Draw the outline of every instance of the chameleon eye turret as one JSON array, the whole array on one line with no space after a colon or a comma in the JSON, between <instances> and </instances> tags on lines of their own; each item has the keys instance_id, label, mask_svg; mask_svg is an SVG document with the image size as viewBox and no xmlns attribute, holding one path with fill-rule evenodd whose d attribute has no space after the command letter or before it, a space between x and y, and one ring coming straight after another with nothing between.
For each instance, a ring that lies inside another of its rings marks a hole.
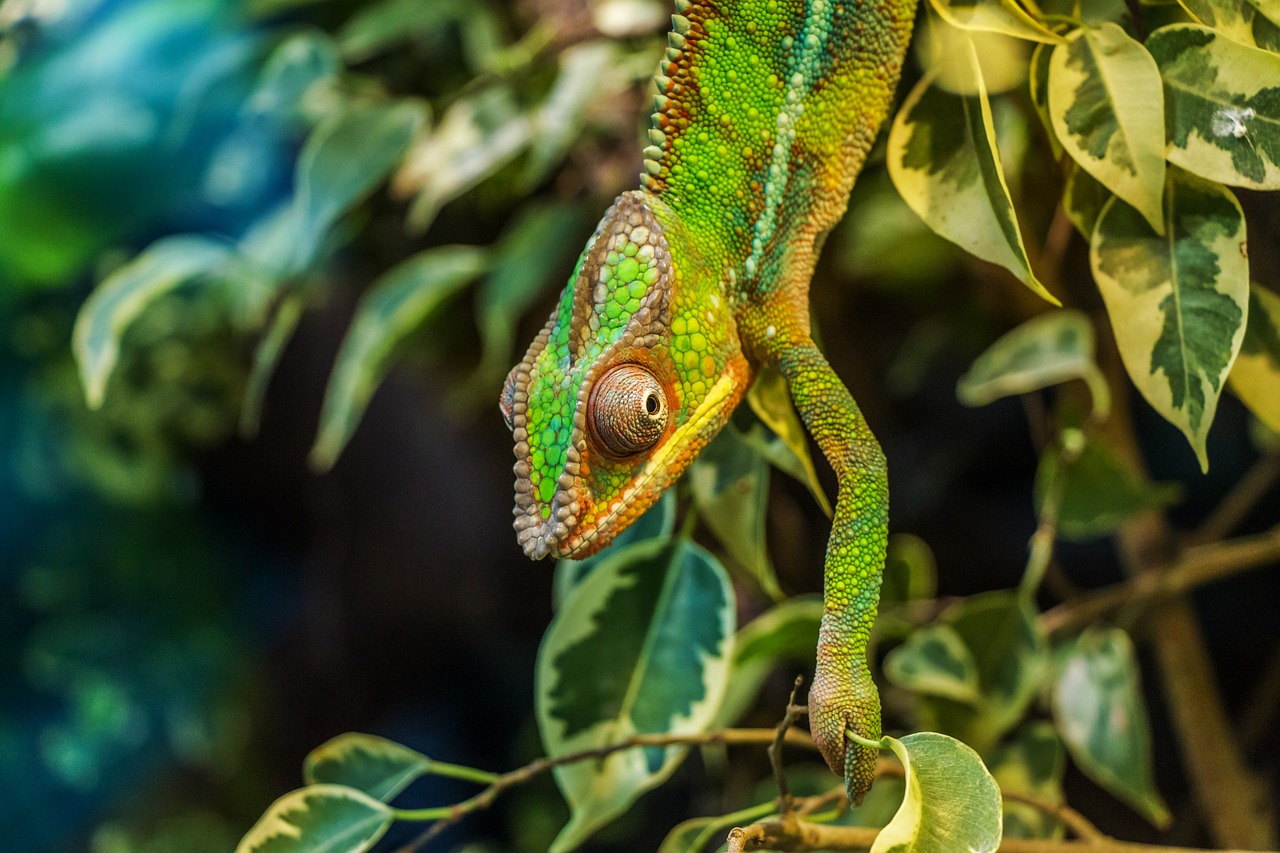
<instances>
[{"instance_id":1,"label":"chameleon eye turret","mask_svg":"<svg viewBox=\"0 0 1280 853\"><path fill-rule=\"evenodd\" d=\"M615 457L626 457L652 448L662 435L668 422L666 391L654 375L642 366L634 364L622 364L610 370L596 382L588 408L588 419L592 435L606 453Z\"/></svg>"}]
</instances>

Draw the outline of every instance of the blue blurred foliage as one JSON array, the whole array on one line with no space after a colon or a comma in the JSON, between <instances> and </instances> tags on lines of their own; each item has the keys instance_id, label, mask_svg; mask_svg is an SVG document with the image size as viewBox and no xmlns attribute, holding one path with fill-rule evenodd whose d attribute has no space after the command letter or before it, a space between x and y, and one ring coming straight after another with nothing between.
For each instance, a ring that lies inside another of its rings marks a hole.
<instances>
[{"instance_id":1,"label":"blue blurred foliage","mask_svg":"<svg viewBox=\"0 0 1280 853\"><path fill-rule=\"evenodd\" d=\"M235 238L286 195L301 132L286 115L246 108L265 55L278 39L222 0L75 0L47 5L51 15L10 21L0 38L0 419L0 816L5 849L32 851L79 849L102 820L179 767L226 775L240 759L249 730L243 693L252 688L251 604L243 590L254 565L194 502L193 478L183 466L183 446L206 444L229 432L243 377L232 346L200 346L227 334L217 309L188 294L159 305L139 331L161 350L131 361L117 402L95 417L86 412L67 343L72 319L106 251L134 251L162 234L204 230ZM225 849L235 838L202 817L175 849ZM117 832L104 849L133 850Z\"/></svg>"}]
</instances>

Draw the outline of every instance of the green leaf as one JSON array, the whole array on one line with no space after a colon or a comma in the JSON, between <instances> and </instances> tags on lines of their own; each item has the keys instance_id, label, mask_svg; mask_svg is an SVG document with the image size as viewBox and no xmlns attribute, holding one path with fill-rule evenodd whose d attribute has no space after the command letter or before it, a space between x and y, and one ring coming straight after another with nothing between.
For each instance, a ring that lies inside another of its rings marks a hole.
<instances>
[{"instance_id":1,"label":"green leaf","mask_svg":"<svg viewBox=\"0 0 1280 853\"><path fill-rule=\"evenodd\" d=\"M878 835L870 853L990 853L998 848L1002 834L1000 790L976 751L954 739L934 732L921 732L899 739L884 737L881 743L892 750L905 767L907 784L906 795L894 818Z\"/></svg>"},{"instance_id":2,"label":"green leaf","mask_svg":"<svg viewBox=\"0 0 1280 853\"><path fill-rule=\"evenodd\" d=\"M370 849L381 837L394 820L391 808L359 791L340 785L311 785L289 793L277 800L239 843L235 853L359 853Z\"/></svg>"},{"instance_id":3,"label":"green leaf","mask_svg":"<svg viewBox=\"0 0 1280 853\"><path fill-rule=\"evenodd\" d=\"M1065 214L1086 241L1090 240L1103 207L1112 197L1112 193L1087 172L1071 162L1066 169L1062 204Z\"/></svg>"},{"instance_id":4,"label":"green leaf","mask_svg":"<svg viewBox=\"0 0 1280 853\"><path fill-rule=\"evenodd\" d=\"M1249 281L1244 218L1237 200L1227 189L1171 168L1165 194L1165 235L1160 237L1129 207L1115 199L1105 206L1091 243L1091 266L1108 311L1122 359L1132 381L1155 410L1185 433L1204 471L1208 469L1205 443L1222 387L1243 338Z\"/></svg>"},{"instance_id":5,"label":"green leaf","mask_svg":"<svg viewBox=\"0 0 1280 853\"><path fill-rule=\"evenodd\" d=\"M1256 284L1251 288L1246 331L1238 357L1229 375L1229 383L1233 391L1262 423L1274 432L1280 433L1280 297Z\"/></svg>"},{"instance_id":6,"label":"green leaf","mask_svg":"<svg viewBox=\"0 0 1280 853\"><path fill-rule=\"evenodd\" d=\"M119 358L121 342L129 327L151 303L180 286L189 282L232 273L238 260L235 250L225 243L194 235L178 235L159 239L128 263L118 268L95 288L78 312L73 333L73 348L78 364L88 406L93 409L101 408L109 380Z\"/></svg>"},{"instance_id":7,"label":"green leaf","mask_svg":"<svg viewBox=\"0 0 1280 853\"><path fill-rule=\"evenodd\" d=\"M981 697L976 665L964 640L947 624L935 624L918 629L909 636L904 644L892 650L885 660L885 675L893 684L915 693L939 696L970 705L976 705L981 701Z\"/></svg>"},{"instance_id":8,"label":"green leaf","mask_svg":"<svg viewBox=\"0 0 1280 853\"><path fill-rule=\"evenodd\" d=\"M428 249L402 262L375 281L360 303L340 350L326 391L318 435L310 456L312 467L325 471L332 466L356 428L374 391L385 376L397 345L418 328L448 299L485 270L488 258L483 250L466 246L449 246Z\"/></svg>"},{"instance_id":9,"label":"green leaf","mask_svg":"<svg viewBox=\"0 0 1280 853\"><path fill-rule=\"evenodd\" d=\"M963 640L976 667L980 689L980 701L972 706L941 697L922 697L920 708L921 720L929 727L953 734L983 752L997 742L1001 736L1020 721L1037 693L1049 668L1047 643L1036 621L1034 607L1013 590L980 594L967 598L947 610L941 619Z\"/></svg>"},{"instance_id":10,"label":"green leaf","mask_svg":"<svg viewBox=\"0 0 1280 853\"><path fill-rule=\"evenodd\" d=\"M1018 731L1015 737L995 749L987 763L1002 792L1031 796L1040 802L1058 805L1064 802L1062 783L1065 767L1063 746L1053 726L1043 720L1028 724ZM1005 798L1004 805L1004 838L1061 838L1063 829L1062 823L1041 809L1022 802Z\"/></svg>"},{"instance_id":11,"label":"green leaf","mask_svg":"<svg viewBox=\"0 0 1280 853\"><path fill-rule=\"evenodd\" d=\"M562 203L538 204L524 205L514 223L506 230L496 247L491 270L476 288L476 312L482 347L481 365L471 383L485 386L499 382L510 365L518 320L543 292L556 270L568 269L583 226L579 205Z\"/></svg>"},{"instance_id":12,"label":"green leaf","mask_svg":"<svg viewBox=\"0 0 1280 853\"><path fill-rule=\"evenodd\" d=\"M808 434L795 410L786 381L778 372L766 367L760 370L747 395L747 401L751 410L776 438L777 442L764 439L753 430L744 430L744 437L773 465L806 485L829 519L833 514L833 510L818 478L810 451Z\"/></svg>"},{"instance_id":13,"label":"green leaf","mask_svg":"<svg viewBox=\"0 0 1280 853\"><path fill-rule=\"evenodd\" d=\"M1047 43L1060 43L1063 39L1044 27L1029 15L1013 0L931 0L931 5L940 17L949 24L960 29L995 32L1026 40Z\"/></svg>"},{"instance_id":14,"label":"green leaf","mask_svg":"<svg viewBox=\"0 0 1280 853\"><path fill-rule=\"evenodd\" d=\"M285 269L291 271L302 269L315 254L330 228L339 218L387 178L427 120L424 106L416 102L399 101L388 104L354 106L337 112L318 126L305 143L296 166L293 208L297 247Z\"/></svg>"},{"instance_id":15,"label":"green leaf","mask_svg":"<svg viewBox=\"0 0 1280 853\"><path fill-rule=\"evenodd\" d=\"M1079 311L1065 309L1042 313L1002 336L978 357L957 383L957 397L965 406L981 406L1007 396L1027 393L1073 379L1083 379L1090 389L1096 414L1105 418L1109 410L1110 398L1106 382L1094 360L1095 343L1093 329L1088 317Z\"/></svg>"},{"instance_id":16,"label":"green leaf","mask_svg":"<svg viewBox=\"0 0 1280 853\"><path fill-rule=\"evenodd\" d=\"M1260 33L1267 33L1273 28L1280 24L1280 4L1273 0L1179 0L1180 4L1194 20L1219 33L1244 45L1266 48L1271 46L1266 36L1259 40Z\"/></svg>"},{"instance_id":17,"label":"green leaf","mask_svg":"<svg viewBox=\"0 0 1280 853\"><path fill-rule=\"evenodd\" d=\"M359 63L378 55L394 45L411 40L419 34L444 31L450 22L465 16L468 5L458 0L435 0L425 4L420 0L384 0L379 2L361 4L339 31L337 37L343 57L351 64Z\"/></svg>"},{"instance_id":18,"label":"green leaf","mask_svg":"<svg viewBox=\"0 0 1280 853\"><path fill-rule=\"evenodd\" d=\"M1145 509L1175 503L1181 495L1177 484L1151 484L1120 462L1114 452L1096 437L1087 440L1066 475L1057 525L1058 535L1067 540L1085 540L1112 533L1120 527L1127 518ZM1061 447L1056 446L1042 456L1035 483L1036 506L1038 515L1051 485L1062 474Z\"/></svg>"},{"instance_id":19,"label":"green leaf","mask_svg":"<svg viewBox=\"0 0 1280 853\"><path fill-rule=\"evenodd\" d=\"M1032 290L1056 305L1056 299L1044 289L1031 270L1000 162L991 112L973 47L968 50L973 95L950 94L934 84L934 75L926 75L909 95L894 120L889 136L887 157L890 177L904 200L933 231L980 258L1005 267Z\"/></svg>"},{"instance_id":20,"label":"green leaf","mask_svg":"<svg viewBox=\"0 0 1280 853\"><path fill-rule=\"evenodd\" d=\"M478 184L518 156L530 143L533 133L532 121L519 110L511 91L495 86L461 98L448 108L431 134L410 152L397 179L398 186L417 194L409 213L410 226L418 232L426 231L444 205Z\"/></svg>"},{"instance_id":21,"label":"green leaf","mask_svg":"<svg viewBox=\"0 0 1280 853\"><path fill-rule=\"evenodd\" d=\"M246 109L260 115L278 116L305 113L306 97L314 87L331 82L339 72L340 64L333 42L326 34L316 31L305 31L285 38L271 53L261 71L254 91L245 104Z\"/></svg>"},{"instance_id":22,"label":"green leaf","mask_svg":"<svg viewBox=\"0 0 1280 853\"><path fill-rule=\"evenodd\" d=\"M766 595L775 600L783 597L767 548L765 530L769 477L768 462L734 431L724 430L703 450L686 475L700 518L714 534L732 560L747 570Z\"/></svg>"},{"instance_id":23,"label":"green leaf","mask_svg":"<svg viewBox=\"0 0 1280 853\"><path fill-rule=\"evenodd\" d=\"M670 537L674 529L676 510L675 490L668 490L638 519L621 532L609 545L595 554L580 560L565 559L557 560L552 589L553 606L558 610L572 589L603 561L617 555L624 549L636 544L658 539L665 540Z\"/></svg>"},{"instance_id":24,"label":"green leaf","mask_svg":"<svg viewBox=\"0 0 1280 853\"><path fill-rule=\"evenodd\" d=\"M379 801L388 802L416 779L430 771L431 763L427 757L397 743L372 735L356 733L346 733L333 738L315 749L306 757L303 767L304 781L308 784L332 783L356 789Z\"/></svg>"},{"instance_id":25,"label":"green leaf","mask_svg":"<svg viewBox=\"0 0 1280 853\"><path fill-rule=\"evenodd\" d=\"M1110 22L1079 29L1069 35L1067 44L1055 48L1050 61L1048 100L1052 122L1057 136L1072 159L1114 193L1139 210L1159 233L1164 231L1160 200L1165 178L1163 96L1156 62L1141 44L1128 37L1120 27Z\"/></svg>"},{"instance_id":26,"label":"green leaf","mask_svg":"<svg viewBox=\"0 0 1280 853\"><path fill-rule=\"evenodd\" d=\"M1159 826L1167 824L1171 818L1154 785L1151 766L1150 736L1133 647L1128 635L1119 628L1089 628L1064 649L1059 660L1052 697L1053 717L1073 759L1086 774Z\"/></svg>"},{"instance_id":27,"label":"green leaf","mask_svg":"<svg viewBox=\"0 0 1280 853\"><path fill-rule=\"evenodd\" d=\"M1036 46L1031 56L1028 72L1029 93L1034 107L1047 136L1055 160L1060 162L1065 152L1061 143L1058 139L1050 116L1048 102L1049 74L1049 63L1053 50L1052 45L1042 43Z\"/></svg>"},{"instance_id":28,"label":"green leaf","mask_svg":"<svg viewBox=\"0 0 1280 853\"><path fill-rule=\"evenodd\" d=\"M752 707L766 678L781 662L789 660L803 663L802 671L812 671L823 607L822 599L817 596L798 596L776 605L754 619L738 631L733 645L734 653L725 696L717 713L714 728L726 728L736 725Z\"/></svg>"},{"instance_id":29,"label":"green leaf","mask_svg":"<svg viewBox=\"0 0 1280 853\"><path fill-rule=\"evenodd\" d=\"M694 734L708 729L726 688L735 617L733 592L724 569L713 556L685 539L635 545L604 561L572 590L553 620L540 646L536 674L536 713L547 755L556 756L615 743L639 733ZM556 768L555 777L571 808L571 819L551 849L570 850L626 809L645 791L662 782L682 760L685 749L652 747L619 751L599 761L583 762Z\"/></svg>"},{"instance_id":30,"label":"green leaf","mask_svg":"<svg viewBox=\"0 0 1280 853\"><path fill-rule=\"evenodd\" d=\"M881 585L880 608L882 612L900 603L931 598L936 594L937 584L936 560L930 547L924 540L911 534L897 533L889 535L886 562Z\"/></svg>"},{"instance_id":31,"label":"green leaf","mask_svg":"<svg viewBox=\"0 0 1280 853\"><path fill-rule=\"evenodd\" d=\"M242 403L239 428L242 437L251 438L257 434L266 391L279 360L295 331L306 306L306 299L301 293L291 293L283 297L267 329L256 348Z\"/></svg>"},{"instance_id":32,"label":"green leaf","mask_svg":"<svg viewBox=\"0 0 1280 853\"><path fill-rule=\"evenodd\" d=\"M1240 44L1204 28L1190 24L1165 27L1153 33L1146 44L1163 77L1166 102L1169 161L1208 180L1255 189L1280 190L1280 56Z\"/></svg>"}]
</instances>

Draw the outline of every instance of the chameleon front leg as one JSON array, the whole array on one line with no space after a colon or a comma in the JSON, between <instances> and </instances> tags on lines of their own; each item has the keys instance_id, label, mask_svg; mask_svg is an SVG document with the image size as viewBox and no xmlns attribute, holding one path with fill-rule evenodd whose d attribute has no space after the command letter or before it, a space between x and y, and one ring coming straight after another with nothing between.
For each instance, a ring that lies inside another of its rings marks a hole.
<instances>
[{"instance_id":1,"label":"chameleon front leg","mask_svg":"<svg viewBox=\"0 0 1280 853\"><path fill-rule=\"evenodd\" d=\"M845 738L847 728L870 740L880 738L880 701L867 661L868 642L877 607L886 551L888 511L888 483L885 456L855 401L813 342L806 336L793 343L771 347L771 363L786 379L797 410L838 477L838 498L824 566L824 610L819 637L816 672L809 696L810 730L830 768L844 779L852 802L859 802L873 783L877 751Z\"/></svg>"}]
</instances>

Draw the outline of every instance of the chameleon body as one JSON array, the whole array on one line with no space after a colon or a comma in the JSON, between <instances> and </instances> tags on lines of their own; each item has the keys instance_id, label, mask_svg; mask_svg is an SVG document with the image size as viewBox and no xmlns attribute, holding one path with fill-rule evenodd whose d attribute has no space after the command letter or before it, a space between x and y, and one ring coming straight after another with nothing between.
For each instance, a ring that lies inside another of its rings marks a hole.
<instances>
[{"instance_id":1,"label":"chameleon body","mask_svg":"<svg viewBox=\"0 0 1280 853\"><path fill-rule=\"evenodd\" d=\"M604 546L654 502L725 423L762 365L782 373L801 417L838 476L838 496L824 572L825 607L809 704L811 730L830 768L844 777L851 797L859 800L871 784L877 750L853 743L846 730L874 740L880 736L879 699L866 662L867 640L877 604L886 543L888 491L884 456L853 399L812 341L807 289L823 239L844 213L852 184L888 112L910 36L916 0L678 0L668 47L655 79L655 103L640 190L624 193L602 218L548 323L508 378L500 403L514 437L516 486L515 529L527 555L583 558Z\"/></svg>"}]
</instances>

